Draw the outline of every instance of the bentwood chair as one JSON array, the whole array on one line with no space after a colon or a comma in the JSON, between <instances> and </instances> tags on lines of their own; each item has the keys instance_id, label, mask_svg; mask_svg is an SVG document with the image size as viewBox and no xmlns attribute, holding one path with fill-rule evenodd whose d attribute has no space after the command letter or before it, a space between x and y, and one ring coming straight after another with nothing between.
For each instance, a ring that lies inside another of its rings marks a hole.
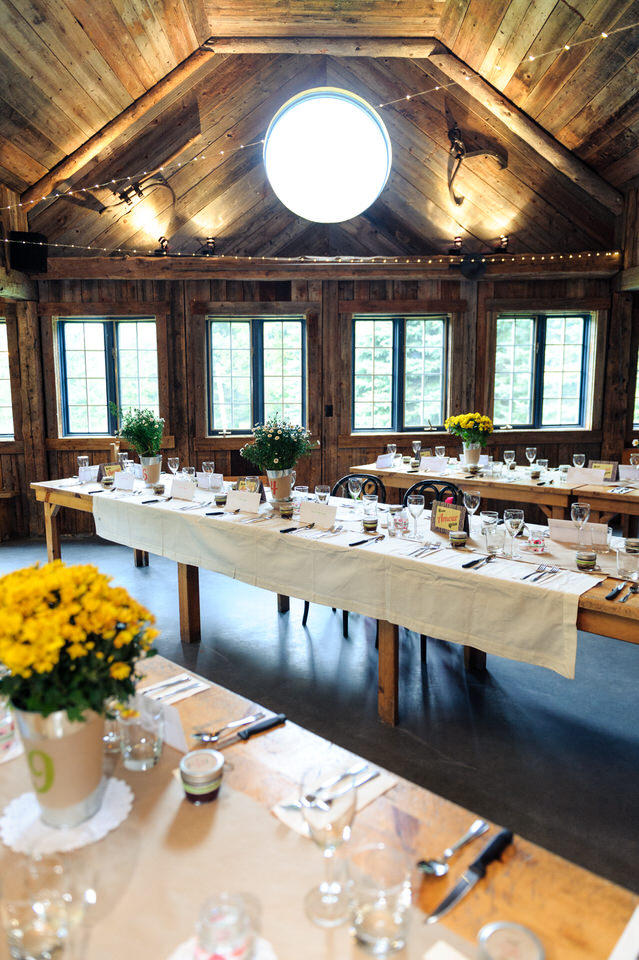
<instances>
[{"instance_id":1,"label":"bentwood chair","mask_svg":"<svg viewBox=\"0 0 639 960\"><path fill-rule=\"evenodd\" d=\"M381 479L375 476L364 474L348 474L337 481L334 485L331 491L331 496L340 496L349 495L348 490L348 481L353 478L359 478L362 482L362 495L367 494L374 494L378 496L378 502L386 503L386 489ZM348 637L348 611L344 610L342 613L342 630L344 638ZM302 626L306 626L310 607L309 601L305 601L302 622Z\"/></svg>"},{"instance_id":2,"label":"bentwood chair","mask_svg":"<svg viewBox=\"0 0 639 960\"><path fill-rule=\"evenodd\" d=\"M403 505L405 506L410 495L424 495L426 507L434 500L442 501L452 496L454 504L461 505L463 502L463 491L453 483L446 481L437 481L421 480L412 485L406 492L403 499ZM421 633L420 638L421 658L422 662L426 662L427 640L427 636Z\"/></svg>"}]
</instances>

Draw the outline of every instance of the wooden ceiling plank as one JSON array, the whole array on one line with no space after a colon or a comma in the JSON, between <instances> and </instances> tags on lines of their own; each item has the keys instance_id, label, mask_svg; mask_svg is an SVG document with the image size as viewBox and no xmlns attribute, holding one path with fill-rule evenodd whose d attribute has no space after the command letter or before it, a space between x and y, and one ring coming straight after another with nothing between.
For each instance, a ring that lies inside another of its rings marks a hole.
<instances>
[{"instance_id":1,"label":"wooden ceiling plank","mask_svg":"<svg viewBox=\"0 0 639 960\"><path fill-rule=\"evenodd\" d=\"M151 0L151 6L155 13L156 19L162 26L163 30L167 37L173 56L178 63L187 58L200 44L192 23L190 14L182 0Z\"/></svg>"},{"instance_id":2,"label":"wooden ceiling plank","mask_svg":"<svg viewBox=\"0 0 639 960\"><path fill-rule=\"evenodd\" d=\"M140 52L114 5L113 0L101 0L99 17L95 15L95 0L65 0L65 4L124 86L132 100L135 100L156 83L160 77L156 76ZM112 41L117 37L117 45Z\"/></svg>"},{"instance_id":3,"label":"wooden ceiling plank","mask_svg":"<svg viewBox=\"0 0 639 960\"><path fill-rule=\"evenodd\" d=\"M34 160L41 164L45 170L61 159L64 155L57 145L46 135L33 126L27 118L16 110L0 96L0 127L1 135L18 146Z\"/></svg>"},{"instance_id":4,"label":"wooden ceiling plank","mask_svg":"<svg viewBox=\"0 0 639 960\"><path fill-rule=\"evenodd\" d=\"M198 45L202 45L210 35L210 28L209 21L204 8L204 4L199 0L184 0L184 5L189 17Z\"/></svg>"},{"instance_id":5,"label":"wooden ceiling plank","mask_svg":"<svg viewBox=\"0 0 639 960\"><path fill-rule=\"evenodd\" d=\"M197 51L135 102L91 137L24 194L22 198L23 202L29 202L44 194L48 193L55 183L72 176L139 118L147 113L150 107L158 104L166 94L181 84L188 77L214 56L205 52Z\"/></svg>"},{"instance_id":6,"label":"wooden ceiling plank","mask_svg":"<svg viewBox=\"0 0 639 960\"><path fill-rule=\"evenodd\" d=\"M441 39L449 48L453 48L462 25L465 16L470 4L470 0L448 0L442 13L438 29L435 35Z\"/></svg>"},{"instance_id":7,"label":"wooden ceiling plank","mask_svg":"<svg viewBox=\"0 0 639 960\"><path fill-rule=\"evenodd\" d=\"M452 53L433 53L430 59L452 80L456 81L462 88L469 91L476 99L522 139L526 141L559 171L579 185L583 190L614 213L619 214L623 208L623 200L620 194L597 174L521 111L474 72L464 66Z\"/></svg>"},{"instance_id":8,"label":"wooden ceiling plank","mask_svg":"<svg viewBox=\"0 0 639 960\"><path fill-rule=\"evenodd\" d=\"M557 0L539 0L533 4L525 0L512 0L508 10L501 23L494 44L499 51L499 56L495 57L489 53L488 62L484 59L479 71L482 76L489 77L496 88L503 91L512 76L521 62L528 53L547 20L551 17L557 5Z\"/></svg>"},{"instance_id":9,"label":"wooden ceiling plank","mask_svg":"<svg viewBox=\"0 0 639 960\"><path fill-rule=\"evenodd\" d=\"M420 39L405 37L388 38L370 37L357 38L325 37L233 37L211 38L205 43L205 48L220 54L240 55L244 54L277 55L283 54L298 55L323 55L351 57L355 56L380 58L389 57L404 57L411 59L427 57L437 42L433 39Z\"/></svg>"},{"instance_id":10,"label":"wooden ceiling plank","mask_svg":"<svg viewBox=\"0 0 639 960\"><path fill-rule=\"evenodd\" d=\"M30 182L35 179L39 179L46 171L46 167L39 163L12 142L0 136L0 162L9 169L16 171L20 171L19 176L23 181Z\"/></svg>"},{"instance_id":11,"label":"wooden ceiling plank","mask_svg":"<svg viewBox=\"0 0 639 960\"><path fill-rule=\"evenodd\" d=\"M283 257L293 257L297 256L300 249L309 250L309 255L320 256L327 256L331 255L330 241L329 236L329 230L326 225L322 225L321 229L311 230L308 226L306 230L302 230L285 244L279 244L277 255Z\"/></svg>"},{"instance_id":12,"label":"wooden ceiling plank","mask_svg":"<svg viewBox=\"0 0 639 960\"><path fill-rule=\"evenodd\" d=\"M125 27L129 32L140 52L158 79L163 77L177 66L178 62L171 51L170 46L160 24L156 19L153 10L145 0L115 0L118 11Z\"/></svg>"},{"instance_id":13,"label":"wooden ceiling plank","mask_svg":"<svg viewBox=\"0 0 639 960\"><path fill-rule=\"evenodd\" d=\"M513 37L517 37L520 25L529 7L529 0L512 0L499 23L491 44L476 71L500 89L503 84L501 79L503 67L502 59L507 56ZM456 48L452 47L453 52L457 53Z\"/></svg>"},{"instance_id":14,"label":"wooden ceiling plank","mask_svg":"<svg viewBox=\"0 0 639 960\"><path fill-rule=\"evenodd\" d=\"M590 139L590 132L605 124L607 118L615 115L627 102L630 95L639 96L639 52L633 58L625 63L600 91L589 100L558 133L558 138L567 146L574 151Z\"/></svg>"},{"instance_id":15,"label":"wooden ceiling plank","mask_svg":"<svg viewBox=\"0 0 639 960\"><path fill-rule=\"evenodd\" d=\"M456 55L475 69L479 70L485 55L493 43L499 27L511 4L512 0L494 0L487 4L485 0L471 0L462 24L452 47Z\"/></svg>"},{"instance_id":16,"label":"wooden ceiling plank","mask_svg":"<svg viewBox=\"0 0 639 960\"><path fill-rule=\"evenodd\" d=\"M639 93L637 93L596 129L592 131L587 141L578 150L579 155L588 162L599 168L620 159L628 149L633 149L637 142L635 138L639 129Z\"/></svg>"},{"instance_id":17,"label":"wooden ceiling plank","mask_svg":"<svg viewBox=\"0 0 639 960\"><path fill-rule=\"evenodd\" d=\"M636 180L639 175L639 143L634 149L618 160L604 170L606 177L614 184L621 188L629 186L632 181Z\"/></svg>"}]
</instances>

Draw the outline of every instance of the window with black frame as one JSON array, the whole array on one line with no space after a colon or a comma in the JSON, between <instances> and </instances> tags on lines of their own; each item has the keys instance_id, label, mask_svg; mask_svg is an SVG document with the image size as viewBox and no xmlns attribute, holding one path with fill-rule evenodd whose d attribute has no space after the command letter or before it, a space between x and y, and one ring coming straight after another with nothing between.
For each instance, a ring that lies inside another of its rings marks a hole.
<instances>
[{"instance_id":1,"label":"window with black frame","mask_svg":"<svg viewBox=\"0 0 639 960\"><path fill-rule=\"evenodd\" d=\"M123 410L135 408L149 409L159 416L159 400L156 321L151 318L88 318L75 317L57 319L59 385L63 435L114 435L118 426L117 417L110 407L111 402Z\"/></svg>"},{"instance_id":2,"label":"window with black frame","mask_svg":"<svg viewBox=\"0 0 639 960\"><path fill-rule=\"evenodd\" d=\"M0 318L0 439L14 439L14 431L9 360L9 356L6 321L4 318Z\"/></svg>"},{"instance_id":3,"label":"window with black frame","mask_svg":"<svg viewBox=\"0 0 639 960\"><path fill-rule=\"evenodd\" d=\"M549 314L501 315L497 320L495 362L493 419L495 423L527 428L572 427L585 426L590 384L592 318L588 315Z\"/></svg>"},{"instance_id":4,"label":"window with black frame","mask_svg":"<svg viewBox=\"0 0 639 960\"><path fill-rule=\"evenodd\" d=\"M446 415L449 322L447 317L407 316L377 316L357 316L353 318L352 407L352 426L354 431L400 431L421 430L425 425L442 426Z\"/></svg>"},{"instance_id":5,"label":"window with black frame","mask_svg":"<svg viewBox=\"0 0 639 960\"><path fill-rule=\"evenodd\" d=\"M637 359L636 371L635 392L633 422L634 427L639 427L639 353Z\"/></svg>"},{"instance_id":6,"label":"window with black frame","mask_svg":"<svg viewBox=\"0 0 639 960\"><path fill-rule=\"evenodd\" d=\"M277 414L297 424L306 425L306 325L304 316L268 317L222 317L208 316L207 320L209 432L247 433L256 425Z\"/></svg>"}]
</instances>

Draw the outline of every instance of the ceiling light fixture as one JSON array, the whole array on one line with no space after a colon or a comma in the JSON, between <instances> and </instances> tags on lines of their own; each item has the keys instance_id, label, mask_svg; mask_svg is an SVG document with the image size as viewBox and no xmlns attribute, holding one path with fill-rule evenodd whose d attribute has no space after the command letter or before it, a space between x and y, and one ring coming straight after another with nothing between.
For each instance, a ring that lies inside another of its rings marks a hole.
<instances>
[{"instance_id":1,"label":"ceiling light fixture","mask_svg":"<svg viewBox=\"0 0 639 960\"><path fill-rule=\"evenodd\" d=\"M265 137L263 153L267 177L274 191L283 204L294 213L312 222L333 223L349 220L366 210L377 198L386 184L390 172L392 155L390 139L384 123L374 109L362 98L348 91L330 87L318 87L297 94L281 107L272 119Z\"/></svg>"}]
</instances>

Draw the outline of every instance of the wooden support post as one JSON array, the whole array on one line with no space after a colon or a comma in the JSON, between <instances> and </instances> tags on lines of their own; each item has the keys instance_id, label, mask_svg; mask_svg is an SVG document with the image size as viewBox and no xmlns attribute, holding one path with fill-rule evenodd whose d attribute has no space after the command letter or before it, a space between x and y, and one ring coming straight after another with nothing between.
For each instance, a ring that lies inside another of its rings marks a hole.
<instances>
[{"instance_id":1,"label":"wooden support post","mask_svg":"<svg viewBox=\"0 0 639 960\"><path fill-rule=\"evenodd\" d=\"M60 536L58 514L61 506L45 502L43 503L44 513L44 521L48 563L61 558Z\"/></svg>"},{"instance_id":2,"label":"wooden support post","mask_svg":"<svg viewBox=\"0 0 639 960\"><path fill-rule=\"evenodd\" d=\"M134 550L134 564L136 568L145 567L149 567L149 555L147 551L140 550L136 548Z\"/></svg>"},{"instance_id":3,"label":"wooden support post","mask_svg":"<svg viewBox=\"0 0 639 960\"><path fill-rule=\"evenodd\" d=\"M25 479L27 487L30 483L48 479L48 471L45 444L46 407L44 397L44 378L42 366L42 352L37 302L29 301L19 301L16 305L17 324L20 349L20 367L21 429L24 448ZM31 536L42 534L42 516L34 501L28 500L29 530Z\"/></svg>"},{"instance_id":4,"label":"wooden support post","mask_svg":"<svg viewBox=\"0 0 639 960\"><path fill-rule=\"evenodd\" d=\"M200 611L199 584L199 571L198 567L177 562L178 578L178 588L180 635L181 641L185 643L199 643L201 638Z\"/></svg>"},{"instance_id":5,"label":"wooden support post","mask_svg":"<svg viewBox=\"0 0 639 960\"><path fill-rule=\"evenodd\" d=\"M486 671L486 653L470 646L464 645L464 663L466 670L481 671Z\"/></svg>"},{"instance_id":6,"label":"wooden support post","mask_svg":"<svg viewBox=\"0 0 639 960\"><path fill-rule=\"evenodd\" d=\"M278 613L285 613L289 612L290 606L290 600L289 596L278 594L277 595L277 601Z\"/></svg>"},{"instance_id":7,"label":"wooden support post","mask_svg":"<svg viewBox=\"0 0 639 960\"><path fill-rule=\"evenodd\" d=\"M398 626L380 619L379 624L378 684L378 713L381 720L389 725L396 725L398 718L398 691L399 645Z\"/></svg>"}]
</instances>

